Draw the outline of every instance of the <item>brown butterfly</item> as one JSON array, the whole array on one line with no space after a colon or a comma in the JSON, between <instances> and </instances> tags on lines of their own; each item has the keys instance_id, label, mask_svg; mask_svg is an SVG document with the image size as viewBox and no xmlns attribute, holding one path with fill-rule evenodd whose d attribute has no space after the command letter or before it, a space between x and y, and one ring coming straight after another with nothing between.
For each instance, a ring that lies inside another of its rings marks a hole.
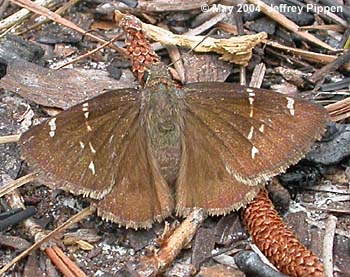
<instances>
[{"instance_id":1,"label":"brown butterfly","mask_svg":"<svg viewBox=\"0 0 350 277\"><path fill-rule=\"evenodd\" d=\"M193 83L180 88L175 87L166 67L160 63L151 66L148 79L143 89L128 89L112 90L69 109L24 133L20 139L21 150L25 158L39 174L42 179L51 181L55 188L60 188L95 199L98 213L103 218L131 228L150 227L154 221L161 221L172 213L175 208L178 215L184 215L194 207L205 208L210 215L220 215L238 209L252 200L265 180L283 171L290 165L301 159L315 139L319 138L324 131L327 120L327 112L322 107L312 103L268 90L251 88L229 83Z\"/></svg>"}]
</instances>

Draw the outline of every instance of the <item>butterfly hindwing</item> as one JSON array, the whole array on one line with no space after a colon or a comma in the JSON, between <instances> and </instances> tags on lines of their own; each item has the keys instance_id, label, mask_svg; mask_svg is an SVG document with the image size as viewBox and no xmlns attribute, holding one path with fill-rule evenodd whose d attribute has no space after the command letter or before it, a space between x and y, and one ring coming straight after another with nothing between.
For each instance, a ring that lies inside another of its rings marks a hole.
<instances>
[{"instance_id":1,"label":"butterfly hindwing","mask_svg":"<svg viewBox=\"0 0 350 277\"><path fill-rule=\"evenodd\" d=\"M141 124L137 123L130 130L130 138L121 162L116 171L122 173L117 176L116 183L111 191L98 205L98 213L101 217L118 223L124 226L133 228L146 227L150 227L154 221L160 221L171 214L174 204L172 194L168 185L165 180L161 175L147 143L148 139L145 130Z\"/></svg>"},{"instance_id":2,"label":"butterfly hindwing","mask_svg":"<svg viewBox=\"0 0 350 277\"><path fill-rule=\"evenodd\" d=\"M183 134L183 144L182 159L179 174L176 185L176 209L178 214L185 215L194 207L198 207L206 209L210 214L217 215L226 213L239 208L253 199L259 190L259 186L248 186L240 182L229 173L225 167L225 162L220 153L220 145L216 142L211 140L212 134L211 130L202 125L199 119L190 114L186 114L185 128Z\"/></svg>"}]
</instances>

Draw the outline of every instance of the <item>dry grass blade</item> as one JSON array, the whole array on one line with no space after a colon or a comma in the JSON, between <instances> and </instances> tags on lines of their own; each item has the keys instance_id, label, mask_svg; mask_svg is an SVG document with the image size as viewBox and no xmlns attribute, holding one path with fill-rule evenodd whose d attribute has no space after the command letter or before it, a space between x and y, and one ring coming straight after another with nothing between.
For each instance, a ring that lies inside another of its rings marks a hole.
<instances>
[{"instance_id":1,"label":"dry grass blade","mask_svg":"<svg viewBox=\"0 0 350 277\"><path fill-rule=\"evenodd\" d=\"M73 60L70 61L54 69L60 69L64 67L77 62L78 61L88 57L101 50L102 49L103 49L118 39L121 36L117 35L119 36L116 36L112 39L104 43L100 46L82 55L81 55Z\"/></svg>"},{"instance_id":2,"label":"dry grass blade","mask_svg":"<svg viewBox=\"0 0 350 277\"><path fill-rule=\"evenodd\" d=\"M325 233L323 241L323 260L325 268L325 273L326 277L332 277L333 275L333 246L336 227L337 221L337 217L330 215L327 220L326 222L325 229Z\"/></svg>"},{"instance_id":3,"label":"dry grass blade","mask_svg":"<svg viewBox=\"0 0 350 277\"><path fill-rule=\"evenodd\" d=\"M64 276L81 277L87 276L86 275L81 269L76 266L76 264L71 261L64 253L59 247L55 246L51 247L49 247L45 249L46 254L47 254L56 266L56 267L60 269L60 272L64 274Z\"/></svg>"},{"instance_id":4,"label":"dry grass blade","mask_svg":"<svg viewBox=\"0 0 350 277\"><path fill-rule=\"evenodd\" d=\"M24 176L11 182L12 183L7 184L0 189L0 197L1 197L11 192L25 184L31 182L35 180L35 175L34 173L30 173L30 174Z\"/></svg>"},{"instance_id":5,"label":"dry grass blade","mask_svg":"<svg viewBox=\"0 0 350 277\"><path fill-rule=\"evenodd\" d=\"M274 9L273 10L270 6L259 0L248 0L248 2L249 2L256 5L260 8L262 12L274 20L287 29L293 32L303 38L315 44L324 48L332 51L336 51L337 50L311 34L301 31L300 30L299 26L280 13Z\"/></svg>"},{"instance_id":6,"label":"dry grass blade","mask_svg":"<svg viewBox=\"0 0 350 277\"><path fill-rule=\"evenodd\" d=\"M308 61L315 63L327 64L333 62L337 57L338 56L332 55L322 54L309 51L290 47L285 46L273 41L267 41L266 44L270 46L275 48L280 49L298 56Z\"/></svg>"},{"instance_id":7,"label":"dry grass blade","mask_svg":"<svg viewBox=\"0 0 350 277\"><path fill-rule=\"evenodd\" d=\"M7 270L8 270L16 263L36 249L56 235L61 232L68 228L74 224L80 221L93 213L94 209L95 208L89 207L88 207L78 213L72 217L63 224L43 237L39 240L35 242L32 246L27 249L20 254L10 262L0 269L0 275L4 274Z\"/></svg>"},{"instance_id":8,"label":"dry grass blade","mask_svg":"<svg viewBox=\"0 0 350 277\"><path fill-rule=\"evenodd\" d=\"M29 10L24 8L0 21L0 31L2 31L10 28L13 26L18 24L28 17L30 15L30 11ZM46 7L50 5L56 1L52 0L37 0L33 2L35 3L35 4ZM5 33L7 32L6 30Z\"/></svg>"},{"instance_id":9,"label":"dry grass blade","mask_svg":"<svg viewBox=\"0 0 350 277\"><path fill-rule=\"evenodd\" d=\"M52 20L57 23L61 24L86 36L102 43L106 43L106 41L90 33L86 32L86 31L70 21L65 19L59 15L52 12L48 9L28 0L12 0L10 1L17 5L29 10L35 13L48 18ZM124 55L126 55L125 51L122 49L113 45L110 45L113 49Z\"/></svg>"},{"instance_id":10,"label":"dry grass blade","mask_svg":"<svg viewBox=\"0 0 350 277\"><path fill-rule=\"evenodd\" d=\"M65 277L75 277L74 273L70 270L68 266L64 263L56 253L53 247L49 247L45 249L45 252L46 254L59 270Z\"/></svg>"},{"instance_id":11,"label":"dry grass blade","mask_svg":"<svg viewBox=\"0 0 350 277\"><path fill-rule=\"evenodd\" d=\"M7 136L0 136L0 144L10 143L17 142L18 142L20 135L9 135Z\"/></svg>"},{"instance_id":12,"label":"dry grass blade","mask_svg":"<svg viewBox=\"0 0 350 277\"><path fill-rule=\"evenodd\" d=\"M29 10L34 13L46 17L50 19L82 34L83 34L87 33L83 29L69 21L56 14L52 12L48 9L37 4L33 2L25 0L12 0L10 1L17 5Z\"/></svg>"},{"instance_id":13,"label":"dry grass blade","mask_svg":"<svg viewBox=\"0 0 350 277\"><path fill-rule=\"evenodd\" d=\"M299 30L305 31L312 30L325 30L329 31L344 32L345 28L345 27L340 25L334 24L323 24L325 25L307 26L303 26L299 27Z\"/></svg>"},{"instance_id":14,"label":"dry grass blade","mask_svg":"<svg viewBox=\"0 0 350 277\"><path fill-rule=\"evenodd\" d=\"M75 5L82 0L70 0L55 11L55 13L59 15L64 13L65 12L70 8ZM22 32L18 32L15 34L19 35L23 34L29 31L38 27L43 24L47 23L50 20L46 18L41 20L40 20L34 24L28 27ZM42 4L41 6L43 6Z\"/></svg>"}]
</instances>

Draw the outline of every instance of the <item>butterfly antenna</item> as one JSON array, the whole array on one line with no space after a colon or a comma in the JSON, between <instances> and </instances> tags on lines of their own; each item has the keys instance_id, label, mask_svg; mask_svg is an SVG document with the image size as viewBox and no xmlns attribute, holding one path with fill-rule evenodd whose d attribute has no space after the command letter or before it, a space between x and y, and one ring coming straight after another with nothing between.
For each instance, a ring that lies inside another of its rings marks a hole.
<instances>
[{"instance_id":1,"label":"butterfly antenna","mask_svg":"<svg viewBox=\"0 0 350 277\"><path fill-rule=\"evenodd\" d=\"M219 29L217 28L213 28L210 32L203 37L197 44L186 52L185 53L183 56L185 56L189 54L193 51L200 45L202 44L205 39L206 39L217 30ZM182 55L181 57L177 59L168 65L168 67L170 67L174 65L174 64L178 62L182 59Z\"/></svg>"}]
</instances>

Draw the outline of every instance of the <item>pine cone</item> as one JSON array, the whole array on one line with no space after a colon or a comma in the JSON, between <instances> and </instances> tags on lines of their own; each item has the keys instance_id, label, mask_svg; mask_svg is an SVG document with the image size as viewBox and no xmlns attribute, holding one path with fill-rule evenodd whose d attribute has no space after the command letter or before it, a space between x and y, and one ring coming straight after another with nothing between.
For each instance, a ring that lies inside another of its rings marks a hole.
<instances>
[{"instance_id":1,"label":"pine cone","mask_svg":"<svg viewBox=\"0 0 350 277\"><path fill-rule=\"evenodd\" d=\"M257 246L272 263L283 273L291 276L306 277L321 277L325 276L324 272L324 268L318 257L309 250L303 245L298 240L287 226L282 220L268 196L267 190L263 188L256 197L243 212L243 220L245 225Z\"/></svg>"},{"instance_id":2,"label":"pine cone","mask_svg":"<svg viewBox=\"0 0 350 277\"><path fill-rule=\"evenodd\" d=\"M142 24L140 20L132 15L128 15L123 18L120 22L120 26L124 31L126 35L125 45L130 57L132 64L132 70L135 76L138 80L140 84L144 84L144 74L145 70L150 64L160 62L159 58L152 48L150 44L147 40L143 31L142 30Z\"/></svg>"}]
</instances>

